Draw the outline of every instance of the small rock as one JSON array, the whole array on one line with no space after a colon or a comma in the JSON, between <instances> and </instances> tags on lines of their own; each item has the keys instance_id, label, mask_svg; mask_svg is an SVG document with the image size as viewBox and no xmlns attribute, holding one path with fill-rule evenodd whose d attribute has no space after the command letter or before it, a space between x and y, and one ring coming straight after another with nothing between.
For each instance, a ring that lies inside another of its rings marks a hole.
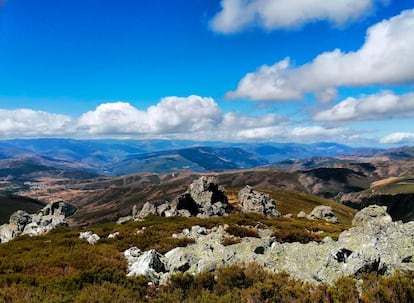
<instances>
[{"instance_id":1,"label":"small rock","mask_svg":"<svg viewBox=\"0 0 414 303\"><path fill-rule=\"evenodd\" d=\"M128 276L135 276L142 275L146 277L155 283L159 283L158 282L160 278L160 274L166 271L165 265L162 260L163 256L154 250L150 250L143 253L137 257L134 261L129 264L128 269Z\"/></svg>"},{"instance_id":2,"label":"small rock","mask_svg":"<svg viewBox=\"0 0 414 303\"><path fill-rule=\"evenodd\" d=\"M112 239L118 237L120 233L119 232L115 232L110 234L109 234L107 238Z\"/></svg>"},{"instance_id":3,"label":"small rock","mask_svg":"<svg viewBox=\"0 0 414 303\"><path fill-rule=\"evenodd\" d=\"M79 238L87 240L88 243L92 245L97 243L99 241L100 237L96 234L95 234L91 231L87 231L85 232L81 232L79 236Z\"/></svg>"},{"instance_id":4,"label":"small rock","mask_svg":"<svg viewBox=\"0 0 414 303\"><path fill-rule=\"evenodd\" d=\"M338 223L338 219L337 218L334 214L331 206L321 205L320 206L316 206L309 215L308 217L310 220L314 220L321 219L326 221L330 223Z\"/></svg>"},{"instance_id":5,"label":"small rock","mask_svg":"<svg viewBox=\"0 0 414 303\"><path fill-rule=\"evenodd\" d=\"M297 214L297 218L307 218L308 215L302 210L303 211L301 211Z\"/></svg>"}]
</instances>

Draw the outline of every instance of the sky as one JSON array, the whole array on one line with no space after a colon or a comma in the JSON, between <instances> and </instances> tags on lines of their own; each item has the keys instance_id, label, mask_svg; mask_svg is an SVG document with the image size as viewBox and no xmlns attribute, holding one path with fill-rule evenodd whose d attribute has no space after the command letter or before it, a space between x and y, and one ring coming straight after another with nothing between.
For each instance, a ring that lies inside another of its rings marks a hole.
<instances>
[{"instance_id":1,"label":"sky","mask_svg":"<svg viewBox=\"0 0 414 303\"><path fill-rule=\"evenodd\" d=\"M389 147L414 144L414 2L406 0L140 0L0 0L0 139L50 137L88 139L110 138L129 139L186 139L204 141L258 142L296 142L300 143L333 142L356 146Z\"/></svg>"}]
</instances>

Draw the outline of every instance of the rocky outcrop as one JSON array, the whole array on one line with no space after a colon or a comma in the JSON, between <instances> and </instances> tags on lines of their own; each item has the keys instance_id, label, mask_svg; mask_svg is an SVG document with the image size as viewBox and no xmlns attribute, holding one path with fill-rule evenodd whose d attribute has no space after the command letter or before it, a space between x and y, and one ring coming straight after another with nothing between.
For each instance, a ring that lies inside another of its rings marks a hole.
<instances>
[{"instance_id":1,"label":"rocky outcrop","mask_svg":"<svg viewBox=\"0 0 414 303\"><path fill-rule=\"evenodd\" d=\"M276 210L276 201L269 196L269 195L256 190L249 186L247 186L240 190L238 196L241 209L244 212L253 212L263 214L270 217L278 217L282 214Z\"/></svg>"},{"instance_id":2,"label":"rocky outcrop","mask_svg":"<svg viewBox=\"0 0 414 303\"><path fill-rule=\"evenodd\" d=\"M304 212L305 211L301 211L296 215L298 219L299 218L306 218L310 220L324 220L330 223L334 223L334 224L339 222L333 211L332 207L324 205L320 205L315 207L309 215Z\"/></svg>"},{"instance_id":3,"label":"rocky outcrop","mask_svg":"<svg viewBox=\"0 0 414 303\"><path fill-rule=\"evenodd\" d=\"M131 220L142 220L150 214L154 214L167 217L176 216L182 216L186 217L195 216L205 218L213 216L223 216L228 214L231 208L226 195L225 190L222 186L218 185L213 177L203 176L191 183L187 191L179 195L171 202L166 202L157 206L153 203L147 201L139 211L135 205L132 210L132 216L124 217L118 219L117 223L122 224Z\"/></svg>"},{"instance_id":4,"label":"rocky outcrop","mask_svg":"<svg viewBox=\"0 0 414 303\"><path fill-rule=\"evenodd\" d=\"M60 200L49 203L36 214L29 214L25 211L19 210L11 215L8 224L4 224L0 226L0 239L1 243L7 242L18 236L27 234L31 236L34 236L46 233L55 227L67 225L66 221L66 217L74 213L75 209L72 205Z\"/></svg>"},{"instance_id":5,"label":"rocky outcrop","mask_svg":"<svg viewBox=\"0 0 414 303\"><path fill-rule=\"evenodd\" d=\"M392 222L392 220L391 216L387 213L387 208L384 206L372 205L365 208L360 211L355 215L353 220L352 223L354 226L362 226L370 224L379 225L385 225Z\"/></svg>"},{"instance_id":6,"label":"rocky outcrop","mask_svg":"<svg viewBox=\"0 0 414 303\"><path fill-rule=\"evenodd\" d=\"M144 256L140 259L145 253L136 253L134 258L130 257L131 252L125 252L128 262L128 275L144 274L153 281L163 283L171 273L178 272L198 273L204 271L212 271L221 266L232 263L242 263L257 262L269 270L281 272L285 271L296 278L312 282L321 282L332 284L342 276L352 276L360 272L370 272L374 271L380 274L390 274L396 270L405 271L414 271L414 265L413 255L414 249L414 222L405 223L388 221L386 214L372 216L373 212L378 214L377 210L364 209L356 217L355 222L356 226L340 234L338 241L334 241L330 238L325 238L321 243L311 242L306 244L294 243L278 243L271 235L271 230L259 230L259 238L245 238L239 239L239 243L225 246L223 239L234 237L226 233L226 227L215 227L208 230L198 225L172 236L177 237L189 237L194 239L195 243L187 247L179 247L171 250L164 255L160 255L153 251L146 256L145 260L151 259L143 265ZM147 270L141 268L153 268Z\"/></svg>"},{"instance_id":7,"label":"rocky outcrop","mask_svg":"<svg viewBox=\"0 0 414 303\"><path fill-rule=\"evenodd\" d=\"M343 204L355 209L361 209L369 206L370 205L378 205L387 207L387 211L394 221L402 220L404 222L414 221L414 193L383 194L383 193L368 192L364 191L365 192L355 192L338 196L337 200Z\"/></svg>"}]
</instances>

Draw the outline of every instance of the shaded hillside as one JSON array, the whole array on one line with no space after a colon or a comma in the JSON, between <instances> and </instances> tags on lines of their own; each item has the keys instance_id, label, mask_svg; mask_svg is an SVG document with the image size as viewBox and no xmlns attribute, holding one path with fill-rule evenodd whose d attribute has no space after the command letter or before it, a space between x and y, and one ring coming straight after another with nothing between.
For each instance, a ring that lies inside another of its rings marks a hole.
<instances>
[{"instance_id":1,"label":"shaded hillside","mask_svg":"<svg viewBox=\"0 0 414 303\"><path fill-rule=\"evenodd\" d=\"M361 209L367 206L374 204L385 206L387 206L388 213L391 215L394 220L401 220L405 222L414 220L414 177L391 177L373 183L371 187L363 191L344 195L340 198L340 202L356 209Z\"/></svg>"},{"instance_id":2,"label":"shaded hillside","mask_svg":"<svg viewBox=\"0 0 414 303\"><path fill-rule=\"evenodd\" d=\"M11 214L18 210L23 210L29 213L34 213L36 212L45 206L45 204L37 200L31 199L30 198L13 195L0 195L0 224L7 223Z\"/></svg>"},{"instance_id":3,"label":"shaded hillside","mask_svg":"<svg viewBox=\"0 0 414 303\"><path fill-rule=\"evenodd\" d=\"M195 147L139 154L130 156L122 161L112 164L106 165L106 171L114 175L120 175L143 172L166 173L176 171L189 170L198 172L207 171L219 171L257 167L266 164L266 161L240 148L228 147L205 147Z\"/></svg>"},{"instance_id":4,"label":"shaded hillside","mask_svg":"<svg viewBox=\"0 0 414 303\"><path fill-rule=\"evenodd\" d=\"M0 181L2 181L0 188L1 192L8 192L12 193L16 191L26 190L31 188L31 183L35 183L40 180L50 179L54 180L63 179L72 179L81 180L95 178L99 175L86 169L78 168L78 165L73 163L69 163L63 160L62 161L40 157L20 157L14 159L0 160Z\"/></svg>"}]
</instances>

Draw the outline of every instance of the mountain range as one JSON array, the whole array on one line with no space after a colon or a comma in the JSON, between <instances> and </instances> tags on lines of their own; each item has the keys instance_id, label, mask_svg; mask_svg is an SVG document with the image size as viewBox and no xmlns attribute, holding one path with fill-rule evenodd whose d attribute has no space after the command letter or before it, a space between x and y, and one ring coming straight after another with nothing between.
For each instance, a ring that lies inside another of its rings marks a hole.
<instances>
[{"instance_id":1,"label":"mountain range","mask_svg":"<svg viewBox=\"0 0 414 303\"><path fill-rule=\"evenodd\" d=\"M16 139L0 141L0 176L5 178L9 173L8 169L18 167L26 173L32 171L66 170L87 172L102 175L115 176L143 172L165 173L186 170L201 172L206 171L220 171L258 167L282 161L307 159L311 157L334 157L354 154L359 156L384 153L383 150L356 149L351 147L334 143L301 144L291 143L241 143L201 142L178 140L87 140L61 139ZM403 157L409 153L401 150L398 156ZM411 149L410 153L414 154Z\"/></svg>"}]
</instances>

